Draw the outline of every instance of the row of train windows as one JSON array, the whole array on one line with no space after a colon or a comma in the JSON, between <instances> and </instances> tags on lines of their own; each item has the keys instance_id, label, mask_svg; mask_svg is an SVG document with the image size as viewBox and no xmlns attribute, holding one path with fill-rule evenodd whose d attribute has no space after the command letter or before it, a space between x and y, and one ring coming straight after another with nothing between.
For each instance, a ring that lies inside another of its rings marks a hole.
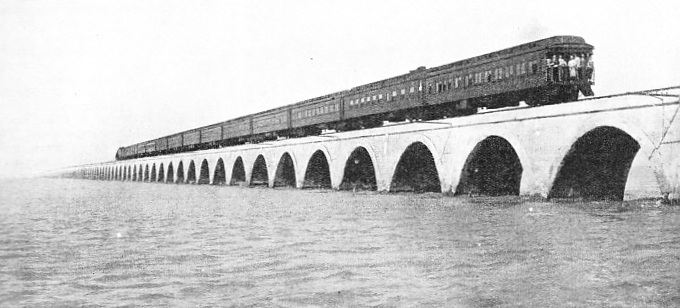
<instances>
[{"instance_id":1,"label":"row of train windows","mask_svg":"<svg viewBox=\"0 0 680 308\"><path fill-rule=\"evenodd\" d=\"M447 80L442 80L435 82L434 87L431 85L428 86L428 94L445 92L455 88L456 89L460 87L468 87L474 85L478 85L493 82L511 78L514 76L522 76L528 74L534 74L538 73L538 61L530 61L504 67L500 67L492 70L487 70L482 72L472 73L468 75L451 78Z\"/></svg>"},{"instance_id":2,"label":"row of train windows","mask_svg":"<svg viewBox=\"0 0 680 308\"><path fill-rule=\"evenodd\" d=\"M294 119L298 119L310 117L339 111L339 104L337 103L335 104L334 104L323 106L312 108L294 113L293 116Z\"/></svg>"},{"instance_id":3,"label":"row of train windows","mask_svg":"<svg viewBox=\"0 0 680 308\"><path fill-rule=\"evenodd\" d=\"M403 98L407 91L405 87L398 91L393 89L392 93L388 93L383 96L383 94L376 94L350 100L349 103L350 108L355 108L362 104L367 103L383 100L384 96L387 101L393 100L399 97L398 92L401 96ZM411 86L408 93L416 93L416 86ZM418 92L422 91L422 87L418 87Z\"/></svg>"}]
</instances>

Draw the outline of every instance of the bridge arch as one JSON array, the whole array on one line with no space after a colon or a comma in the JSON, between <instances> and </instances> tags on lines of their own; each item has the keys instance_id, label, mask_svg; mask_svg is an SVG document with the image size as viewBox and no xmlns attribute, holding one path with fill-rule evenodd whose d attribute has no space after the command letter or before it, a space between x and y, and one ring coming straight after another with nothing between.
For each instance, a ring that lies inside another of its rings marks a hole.
<instances>
[{"instance_id":1,"label":"bridge arch","mask_svg":"<svg viewBox=\"0 0 680 308\"><path fill-rule=\"evenodd\" d=\"M600 126L587 132L574 142L562 161L548 196L550 198L573 198L623 200L627 180L631 165L640 147L639 143L632 137L620 129L609 126Z\"/></svg>"},{"instance_id":2,"label":"bridge arch","mask_svg":"<svg viewBox=\"0 0 680 308\"><path fill-rule=\"evenodd\" d=\"M151 170L150 177L149 181L152 182L156 182L157 178L157 173L156 164L154 163L153 162Z\"/></svg>"},{"instance_id":3,"label":"bridge arch","mask_svg":"<svg viewBox=\"0 0 680 308\"><path fill-rule=\"evenodd\" d=\"M429 146L419 140L408 145L403 151L396 152L401 154L398 161L395 165L389 189L391 191L437 192L441 192L442 188L439 171L441 168L435 158L433 153L437 153L432 144Z\"/></svg>"},{"instance_id":4,"label":"bridge arch","mask_svg":"<svg viewBox=\"0 0 680 308\"><path fill-rule=\"evenodd\" d=\"M172 161L168 163L168 168L166 178L166 183L175 183L175 174Z\"/></svg>"},{"instance_id":5,"label":"bridge arch","mask_svg":"<svg viewBox=\"0 0 680 308\"><path fill-rule=\"evenodd\" d=\"M133 168L133 174L132 181L137 181L137 176L138 174L137 169L137 165L135 164Z\"/></svg>"},{"instance_id":6,"label":"bridge arch","mask_svg":"<svg viewBox=\"0 0 680 308\"><path fill-rule=\"evenodd\" d=\"M289 152L284 152L281 156L275 172L274 181L274 187L296 187L296 163L295 161Z\"/></svg>"},{"instance_id":7,"label":"bridge arch","mask_svg":"<svg viewBox=\"0 0 680 308\"><path fill-rule=\"evenodd\" d=\"M181 184L185 183L184 168L183 163L184 162L180 160L177 166L176 171L177 176L176 177L176 183Z\"/></svg>"},{"instance_id":8,"label":"bridge arch","mask_svg":"<svg viewBox=\"0 0 680 308\"><path fill-rule=\"evenodd\" d=\"M186 181L188 184L192 184L196 183L197 179L196 178L196 169L195 165L194 160L190 160L187 173Z\"/></svg>"},{"instance_id":9,"label":"bridge arch","mask_svg":"<svg viewBox=\"0 0 680 308\"><path fill-rule=\"evenodd\" d=\"M558 148L558 153L551 165L548 182L550 186L548 192L548 198L570 197L582 197L590 199L621 199L620 192L611 194L593 194L592 190L587 191L585 196L581 196L578 191L569 193L569 188L565 188L565 178L561 178L559 183L558 178L568 173L570 168L564 164L571 165L577 157L584 159L585 149L583 144L578 141L589 140L597 143L589 147L592 153L599 151L604 156L611 156L610 152L599 147L603 141L602 136L612 134L615 140L611 140L613 146L622 146L618 142L629 142L629 146L635 147L633 140L638 146L634 155L629 153L632 157L628 157L620 162L631 172L627 160L631 159L631 163L639 163L649 168L650 172L646 176L656 182L658 190L653 193L659 193L664 184L662 175L662 167L658 160L658 155L655 155L655 146L650 137L641 127L645 127L645 123L640 123L640 118L626 119L618 116L606 115L593 115L576 128L569 131L569 137L564 139L569 141ZM613 181L625 181L622 185L624 186L623 196L627 193L627 182L631 180L627 172L623 180L624 174L618 174ZM611 182L609 188L613 189L618 184ZM600 192L604 193L608 188L601 188ZM626 155L625 148L622 156ZM567 170L562 171L565 166Z\"/></svg>"},{"instance_id":10,"label":"bridge arch","mask_svg":"<svg viewBox=\"0 0 680 308\"><path fill-rule=\"evenodd\" d=\"M231 174L230 181L230 185L236 185L239 183L245 183L246 181L246 176L245 169L242 157L238 156L234 162Z\"/></svg>"},{"instance_id":11,"label":"bridge arch","mask_svg":"<svg viewBox=\"0 0 680 308\"><path fill-rule=\"evenodd\" d=\"M303 181L302 188L332 188L332 183L330 169L329 157L324 149L319 149L314 151L307 164Z\"/></svg>"},{"instance_id":12,"label":"bridge arch","mask_svg":"<svg viewBox=\"0 0 680 308\"><path fill-rule=\"evenodd\" d=\"M256 186L269 185L269 180L267 164L266 160L263 154L257 155L257 157L253 165L251 175L250 186Z\"/></svg>"},{"instance_id":13,"label":"bridge arch","mask_svg":"<svg viewBox=\"0 0 680 308\"><path fill-rule=\"evenodd\" d=\"M226 184L226 173L223 159L219 158L216 163L214 170L214 172L212 184L215 185L222 185Z\"/></svg>"},{"instance_id":14,"label":"bridge arch","mask_svg":"<svg viewBox=\"0 0 680 308\"><path fill-rule=\"evenodd\" d=\"M492 135L485 138L476 144L473 149L468 155L463 166L455 192L455 194L511 195L519 195L521 186L523 172L525 168L522 163L515 149L511 143L503 137Z\"/></svg>"},{"instance_id":15,"label":"bridge arch","mask_svg":"<svg viewBox=\"0 0 680 308\"><path fill-rule=\"evenodd\" d=\"M157 182L165 182L166 180L166 176L163 162L162 161L159 165L157 180Z\"/></svg>"},{"instance_id":16,"label":"bridge arch","mask_svg":"<svg viewBox=\"0 0 680 308\"><path fill-rule=\"evenodd\" d=\"M138 179L136 179L140 182L143 182L144 180L144 166L143 164L139 164L138 173Z\"/></svg>"},{"instance_id":17,"label":"bridge arch","mask_svg":"<svg viewBox=\"0 0 680 308\"><path fill-rule=\"evenodd\" d=\"M340 185L340 190L350 190L358 188L372 190L377 190L378 176L375 170L378 170L375 158L375 153L372 153L372 148L359 145L354 148L350 153L345 163L343 171L342 181Z\"/></svg>"},{"instance_id":18,"label":"bridge arch","mask_svg":"<svg viewBox=\"0 0 680 308\"><path fill-rule=\"evenodd\" d=\"M201 162L200 176L197 182L197 184L210 184L210 170L207 159L203 159L202 164Z\"/></svg>"}]
</instances>

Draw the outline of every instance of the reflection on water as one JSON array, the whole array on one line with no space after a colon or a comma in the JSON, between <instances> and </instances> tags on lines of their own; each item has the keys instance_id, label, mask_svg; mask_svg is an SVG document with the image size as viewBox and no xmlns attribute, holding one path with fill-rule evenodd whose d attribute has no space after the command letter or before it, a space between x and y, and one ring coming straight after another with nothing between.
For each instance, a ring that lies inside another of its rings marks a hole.
<instances>
[{"instance_id":1,"label":"reflection on water","mask_svg":"<svg viewBox=\"0 0 680 308\"><path fill-rule=\"evenodd\" d=\"M671 307L680 305L680 207L656 207L653 201L630 203L554 203L518 197L490 198L445 197L439 194L385 194L307 190L221 187L42 179L0 183L0 306L231 306L345 306L572 307Z\"/></svg>"}]
</instances>

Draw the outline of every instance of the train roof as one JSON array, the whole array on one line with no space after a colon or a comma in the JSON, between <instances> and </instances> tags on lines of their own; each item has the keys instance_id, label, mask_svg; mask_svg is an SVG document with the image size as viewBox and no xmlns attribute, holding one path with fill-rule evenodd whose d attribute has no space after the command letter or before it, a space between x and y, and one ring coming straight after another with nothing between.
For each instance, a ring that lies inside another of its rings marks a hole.
<instances>
[{"instance_id":1,"label":"train roof","mask_svg":"<svg viewBox=\"0 0 680 308\"><path fill-rule=\"evenodd\" d=\"M529 51L538 50L557 45L574 44L583 45L592 48L593 46L586 43L582 37L576 36L554 36L551 37L531 42L481 55L439 66L428 69L429 72L433 72L454 67L480 64L503 57L511 56L520 53L531 52Z\"/></svg>"}]
</instances>

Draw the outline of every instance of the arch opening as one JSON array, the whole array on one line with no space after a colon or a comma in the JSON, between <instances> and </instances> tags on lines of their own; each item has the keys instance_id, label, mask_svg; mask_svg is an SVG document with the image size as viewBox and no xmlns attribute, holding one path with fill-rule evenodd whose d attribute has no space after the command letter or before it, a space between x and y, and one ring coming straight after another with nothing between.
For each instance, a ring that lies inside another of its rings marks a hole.
<instances>
[{"instance_id":1,"label":"arch opening","mask_svg":"<svg viewBox=\"0 0 680 308\"><path fill-rule=\"evenodd\" d=\"M232 170L231 178L229 184L232 185L238 185L241 183L245 183L246 181L246 177L245 170L242 158L238 157L234 163Z\"/></svg>"},{"instance_id":2,"label":"arch opening","mask_svg":"<svg viewBox=\"0 0 680 308\"><path fill-rule=\"evenodd\" d=\"M628 175L634 158L640 148L639 143L625 132L617 128L605 126L594 129L586 133L575 142L565 156L547 198L580 198L590 200L623 200Z\"/></svg>"},{"instance_id":3,"label":"arch opening","mask_svg":"<svg viewBox=\"0 0 680 308\"><path fill-rule=\"evenodd\" d=\"M256 160L253 166L251 177L250 186L257 186L268 185L268 172L265 160L263 155L259 155Z\"/></svg>"},{"instance_id":4,"label":"arch opening","mask_svg":"<svg viewBox=\"0 0 680 308\"><path fill-rule=\"evenodd\" d=\"M160 163L159 166L158 174L157 178L157 182L164 182L166 181L165 176L164 167L163 163Z\"/></svg>"},{"instance_id":5,"label":"arch opening","mask_svg":"<svg viewBox=\"0 0 680 308\"><path fill-rule=\"evenodd\" d=\"M200 174L200 178L198 179L197 184L210 184L210 180L209 169L208 163L206 159L204 159L201 164Z\"/></svg>"},{"instance_id":6,"label":"arch opening","mask_svg":"<svg viewBox=\"0 0 680 308\"><path fill-rule=\"evenodd\" d=\"M132 168L133 167L129 166L128 165L127 172L126 180L129 181L131 180L131 177L133 173L132 172Z\"/></svg>"},{"instance_id":7,"label":"arch opening","mask_svg":"<svg viewBox=\"0 0 680 308\"><path fill-rule=\"evenodd\" d=\"M196 171L195 164L193 160L191 160L188 168L187 175L187 183L191 184L196 183Z\"/></svg>"},{"instance_id":8,"label":"arch opening","mask_svg":"<svg viewBox=\"0 0 680 308\"><path fill-rule=\"evenodd\" d=\"M177 179L176 183L180 184L184 183L184 172L183 163L184 162L180 161L177 167Z\"/></svg>"},{"instance_id":9,"label":"arch opening","mask_svg":"<svg viewBox=\"0 0 680 308\"><path fill-rule=\"evenodd\" d=\"M460 181L456 189L455 194L476 194L492 196L513 195L519 195L522 174L523 168L517 154L511 144L503 138L496 136L490 136L478 143L468 157L461 172Z\"/></svg>"},{"instance_id":10,"label":"arch opening","mask_svg":"<svg viewBox=\"0 0 680 308\"><path fill-rule=\"evenodd\" d=\"M144 180L144 173L143 166L141 165L139 165L137 180L137 181L141 181L140 182Z\"/></svg>"},{"instance_id":11,"label":"arch opening","mask_svg":"<svg viewBox=\"0 0 680 308\"><path fill-rule=\"evenodd\" d=\"M312 156L309 161L305 173L303 188L332 188L331 184L330 169L328 161L326 156L323 151L317 150Z\"/></svg>"},{"instance_id":12,"label":"arch opening","mask_svg":"<svg viewBox=\"0 0 680 308\"><path fill-rule=\"evenodd\" d=\"M157 173L156 172L156 167L155 163L153 164L152 165L151 172L149 181L152 182L156 182Z\"/></svg>"},{"instance_id":13,"label":"arch opening","mask_svg":"<svg viewBox=\"0 0 680 308\"><path fill-rule=\"evenodd\" d=\"M168 165L168 170L166 178L166 183L175 183L174 175L174 171L173 166L171 161Z\"/></svg>"},{"instance_id":14,"label":"arch opening","mask_svg":"<svg viewBox=\"0 0 680 308\"><path fill-rule=\"evenodd\" d=\"M213 177L213 185L224 185L226 182L226 176L223 159L219 158L216 164L216 165Z\"/></svg>"},{"instance_id":15,"label":"arch opening","mask_svg":"<svg viewBox=\"0 0 680 308\"><path fill-rule=\"evenodd\" d=\"M439 176L434 158L427 146L420 142L415 142L408 146L400 158L394 173L390 190L396 192L400 191L421 192L441 192L441 186Z\"/></svg>"},{"instance_id":16,"label":"arch opening","mask_svg":"<svg viewBox=\"0 0 680 308\"><path fill-rule=\"evenodd\" d=\"M364 147L356 147L346 162L343 175L343 179L340 186L340 190L347 190L358 189L373 190L377 190L377 182L373 163L369 153Z\"/></svg>"},{"instance_id":17,"label":"arch opening","mask_svg":"<svg viewBox=\"0 0 680 308\"><path fill-rule=\"evenodd\" d=\"M275 175L274 183L274 187L296 187L296 180L294 164L292 159L290 155L286 151L282 156L277 167Z\"/></svg>"},{"instance_id":18,"label":"arch opening","mask_svg":"<svg viewBox=\"0 0 680 308\"><path fill-rule=\"evenodd\" d=\"M134 165L133 174L132 181L137 181L137 165Z\"/></svg>"}]
</instances>

